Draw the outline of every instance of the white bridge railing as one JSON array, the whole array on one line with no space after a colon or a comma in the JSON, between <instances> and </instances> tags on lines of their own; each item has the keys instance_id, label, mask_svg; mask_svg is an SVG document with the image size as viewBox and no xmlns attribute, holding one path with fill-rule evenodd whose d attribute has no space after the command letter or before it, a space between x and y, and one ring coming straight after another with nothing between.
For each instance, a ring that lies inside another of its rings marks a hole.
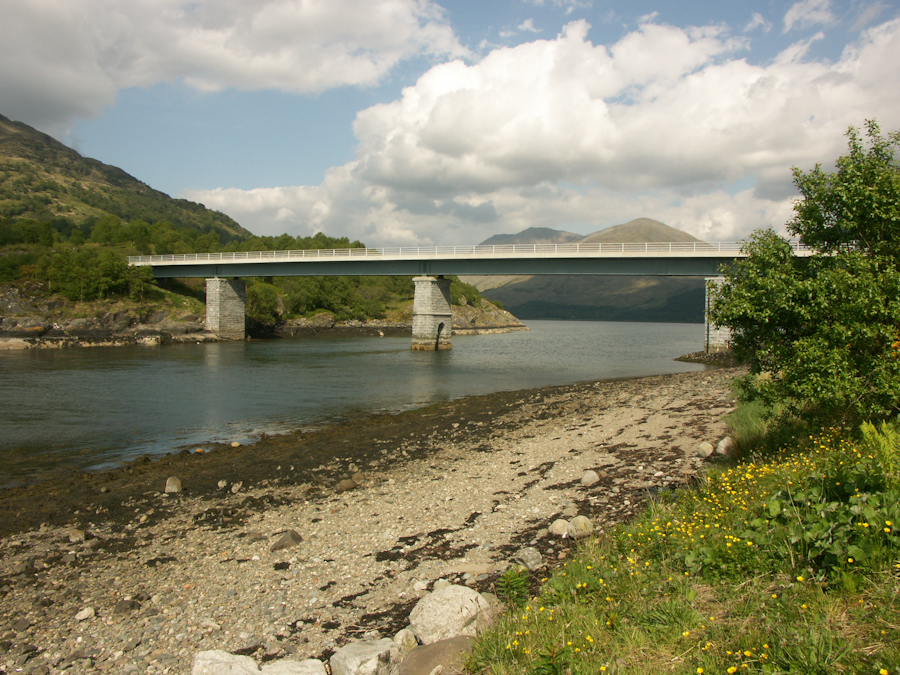
<instances>
[{"instance_id":1,"label":"white bridge railing","mask_svg":"<svg viewBox=\"0 0 900 675\"><path fill-rule=\"evenodd\" d=\"M130 256L128 260L130 265L182 264L200 264L214 262L231 262L308 261L328 259L383 259L398 260L448 258L574 257L639 257L646 254L655 257L739 257L743 246L741 242L668 242L664 243L589 243L408 247L323 249L305 250L259 251ZM794 252L802 256L809 251L808 247L792 241Z\"/></svg>"}]
</instances>

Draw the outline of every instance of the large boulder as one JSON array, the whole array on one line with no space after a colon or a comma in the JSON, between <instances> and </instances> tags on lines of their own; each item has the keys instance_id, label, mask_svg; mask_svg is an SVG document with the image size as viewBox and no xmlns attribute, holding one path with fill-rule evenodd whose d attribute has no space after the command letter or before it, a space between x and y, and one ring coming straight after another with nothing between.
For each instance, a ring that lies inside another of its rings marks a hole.
<instances>
[{"instance_id":1,"label":"large boulder","mask_svg":"<svg viewBox=\"0 0 900 675\"><path fill-rule=\"evenodd\" d=\"M361 642L354 642L346 645L335 652L330 659L331 671L332 675L374 675L379 663L379 657L383 661L389 660L389 653L394 644L393 640L386 638L377 641Z\"/></svg>"},{"instance_id":2,"label":"large boulder","mask_svg":"<svg viewBox=\"0 0 900 675\"><path fill-rule=\"evenodd\" d=\"M194 659L191 675L260 675L260 670L256 662L250 657L231 654L221 650L211 650L197 653Z\"/></svg>"},{"instance_id":3,"label":"large boulder","mask_svg":"<svg viewBox=\"0 0 900 675\"><path fill-rule=\"evenodd\" d=\"M474 638L466 636L458 636L430 644L416 647L401 664L398 675L430 675L440 666L443 673L454 673L461 672L464 662L474 643Z\"/></svg>"},{"instance_id":4,"label":"large boulder","mask_svg":"<svg viewBox=\"0 0 900 675\"><path fill-rule=\"evenodd\" d=\"M475 637L478 631L478 616L490 607L477 591L467 587L456 585L450 585L427 595L418 602L410 615L410 627L421 644L430 644L442 640L463 635Z\"/></svg>"}]
</instances>

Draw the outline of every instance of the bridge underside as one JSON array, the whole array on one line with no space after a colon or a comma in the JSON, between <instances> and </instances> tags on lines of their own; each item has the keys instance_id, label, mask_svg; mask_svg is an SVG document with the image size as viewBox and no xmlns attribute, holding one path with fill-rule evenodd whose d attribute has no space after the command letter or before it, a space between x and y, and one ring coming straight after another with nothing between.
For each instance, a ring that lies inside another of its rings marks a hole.
<instances>
[{"instance_id":1,"label":"bridge underside","mask_svg":"<svg viewBox=\"0 0 900 675\"><path fill-rule=\"evenodd\" d=\"M725 257L682 258L674 257L628 257L622 258L487 259L423 260L361 260L285 262L227 262L203 264L154 264L152 269L155 278L220 277L323 276L402 276L489 275L593 275L716 276L721 265L734 259Z\"/></svg>"}]
</instances>

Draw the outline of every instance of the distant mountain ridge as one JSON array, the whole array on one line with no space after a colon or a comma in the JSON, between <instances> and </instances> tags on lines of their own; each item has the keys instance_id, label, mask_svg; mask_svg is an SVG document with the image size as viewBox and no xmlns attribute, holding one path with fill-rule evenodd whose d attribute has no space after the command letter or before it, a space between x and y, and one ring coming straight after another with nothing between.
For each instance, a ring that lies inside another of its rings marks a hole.
<instances>
[{"instance_id":1,"label":"distant mountain ridge","mask_svg":"<svg viewBox=\"0 0 900 675\"><path fill-rule=\"evenodd\" d=\"M139 219L149 222L168 221L174 225L206 232L215 231L227 239L251 237L251 233L225 214L210 210L201 204L171 197L150 187L121 169L81 155L73 149L24 123L13 121L0 114L0 217L18 217L42 220L65 218L77 224L89 219L112 215L126 222Z\"/></svg>"},{"instance_id":2,"label":"distant mountain ridge","mask_svg":"<svg viewBox=\"0 0 900 675\"><path fill-rule=\"evenodd\" d=\"M532 227L515 234L500 234L494 235L481 243L480 245L506 245L529 244L545 244L568 243L579 241L584 237L580 234L542 227L538 228Z\"/></svg>"},{"instance_id":3,"label":"distant mountain ridge","mask_svg":"<svg viewBox=\"0 0 900 675\"><path fill-rule=\"evenodd\" d=\"M698 323L704 320L704 279L693 277L549 275L545 276L496 276L463 277L465 281L474 285L489 299L501 301L505 308L521 319L558 319L612 321L645 321ZM576 240L553 242L554 231L566 236L574 234L545 228L532 228L513 235L496 235L482 243L493 242L498 236L511 238L504 243L528 244L535 243L610 243L691 242L700 240L687 233L650 218L639 218L584 236L578 235ZM533 231L538 233L534 240L530 238Z\"/></svg>"}]
</instances>

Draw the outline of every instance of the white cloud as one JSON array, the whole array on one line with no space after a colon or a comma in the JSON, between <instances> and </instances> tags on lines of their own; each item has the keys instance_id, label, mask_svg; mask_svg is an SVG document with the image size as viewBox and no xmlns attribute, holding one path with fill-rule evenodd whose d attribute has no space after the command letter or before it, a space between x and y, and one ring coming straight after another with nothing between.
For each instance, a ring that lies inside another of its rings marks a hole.
<instances>
[{"instance_id":1,"label":"white cloud","mask_svg":"<svg viewBox=\"0 0 900 675\"><path fill-rule=\"evenodd\" d=\"M831 10L831 0L801 0L791 6L784 16L784 34L795 28L806 28L818 25L828 25L835 22L835 18Z\"/></svg>"},{"instance_id":2,"label":"white cloud","mask_svg":"<svg viewBox=\"0 0 900 675\"><path fill-rule=\"evenodd\" d=\"M120 88L181 80L201 90L238 89L276 89L300 93L317 92L334 87L375 85L403 59L425 54L444 57L465 55L440 7L429 0L312 0L301 2L294 0L131 0L122 3L111 0L36 0L6 4L0 24L0 89L5 115L56 132L77 117L91 116L113 101Z\"/></svg>"},{"instance_id":3,"label":"white cloud","mask_svg":"<svg viewBox=\"0 0 900 675\"><path fill-rule=\"evenodd\" d=\"M517 231L530 226L562 227L587 232L642 216L654 217L713 241L741 238L757 227L782 226L790 215L792 190L790 168L827 164L844 151L846 128L876 117L885 129L900 128L900 89L885 84L900 81L900 18L869 29L833 63L810 59L805 42L787 49L769 64L753 65L741 58L743 45L719 26L684 29L647 23L608 47L587 41L587 25L576 21L554 40L541 40L493 51L475 66L456 61L433 67L395 101L360 111L354 128L359 142L356 160L330 172L321 186L237 191L195 192L184 195L227 212L255 232L342 233L374 245L425 243L475 243L494 233Z\"/></svg>"},{"instance_id":4,"label":"white cloud","mask_svg":"<svg viewBox=\"0 0 900 675\"><path fill-rule=\"evenodd\" d=\"M748 33L760 29L767 34L771 30L772 26L771 22L766 19L763 15L757 12L754 12L750 20L743 29L743 32Z\"/></svg>"},{"instance_id":5,"label":"white cloud","mask_svg":"<svg viewBox=\"0 0 900 675\"><path fill-rule=\"evenodd\" d=\"M517 29L522 32L528 32L537 33L541 31L534 26L533 19L529 18L517 26Z\"/></svg>"}]
</instances>

